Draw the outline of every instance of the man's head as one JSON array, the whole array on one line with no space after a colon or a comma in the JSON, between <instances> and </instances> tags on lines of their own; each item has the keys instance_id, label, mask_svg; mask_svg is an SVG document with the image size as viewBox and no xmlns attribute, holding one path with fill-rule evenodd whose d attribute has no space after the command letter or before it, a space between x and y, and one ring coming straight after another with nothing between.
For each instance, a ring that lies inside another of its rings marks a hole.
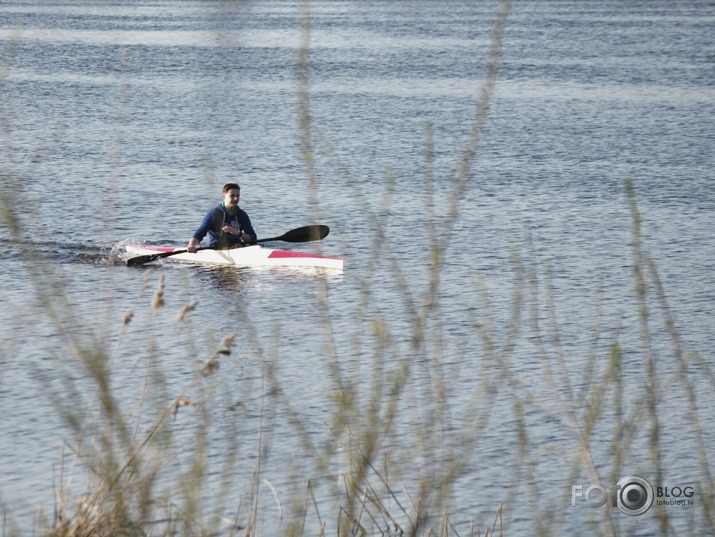
<instances>
[{"instance_id":1,"label":"man's head","mask_svg":"<svg viewBox=\"0 0 715 537\"><path fill-rule=\"evenodd\" d=\"M232 211L238 204L240 196L240 186L236 183L228 183L223 186L222 192L222 196L224 207Z\"/></svg>"}]
</instances>

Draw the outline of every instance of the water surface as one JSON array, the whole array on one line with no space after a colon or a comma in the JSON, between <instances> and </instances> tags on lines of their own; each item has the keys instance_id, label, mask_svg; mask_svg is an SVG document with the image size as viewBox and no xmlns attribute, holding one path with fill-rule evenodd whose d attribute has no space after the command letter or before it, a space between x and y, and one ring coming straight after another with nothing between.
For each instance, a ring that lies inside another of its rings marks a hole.
<instances>
[{"instance_id":1,"label":"water surface","mask_svg":"<svg viewBox=\"0 0 715 537\"><path fill-rule=\"evenodd\" d=\"M53 468L58 467L61 440L72 440L47 393L67 395L62 378L85 379L88 375L67 356L58 326L44 308L57 295L66 301L65 329L88 344L117 345L125 311L136 313L116 358L117 390L130 402L138 393L149 340L167 371L166 392L172 397L225 335L238 332L240 343L214 386L226 408L245 405L248 424L254 423L266 357L277 362L287 399L320 439L331 414L331 379L321 321L322 277L283 270L231 271L165 264L154 270L129 270L121 264L121 246L131 242L184 245L225 181L241 180L242 202L261 237L274 236L315 220L300 151L297 63L301 34L299 6L286 2L116 2L108 5L27 1L0 5L2 169L21 179L13 193L26 239L41 256L27 264L13 239L2 252L0 419L2 495L18 525L29 528L38 504L51 505ZM550 278L559 326L559 347L569 365L573 392L588 388L587 361L594 347L603 361L616 335L624 348L623 382L638 394L643 385L640 336L631 270L630 217L622 181L632 179L643 218L643 246L658 268L683 345L712 366L715 251L713 178L715 78L711 4L693 0L685 2L515 2L507 23L499 78L441 275L440 308L426 328L450 380L453 436L477 422L469 404L475 386L494 375L474 326L491 325L500 348L507 345L516 277L515 251ZM346 258L345 272L327 277L333 334L343 372L365 390L374 365L369 346L355 347L376 316L388 326L399 346L386 362L388 369L411 352L410 298L418 305L428 284L428 247L438 239L482 82L496 4L461 1L436 2L312 2L310 45L310 98L320 221L332 227L320 250ZM496 505L532 491L521 479L511 396L503 392L456 488L452 516L463 529L473 520L491 520ZM570 488L561 458L576 449L557 413L530 407L535 484L541 505L566 510L565 534L580 527L589 510L567 507ZM698 479L699 472L682 392L674 388L662 397L664 478L674 485ZM273 445L266 477L280 489L292 477L295 435L277 403L268 404ZM408 442L429 408L431 366L417 367L396 442ZM546 385L532 340L525 336L513 352L513 373L539 392ZM655 350L664 384L675 368L661 320L654 318ZM594 457L604 472L610 465L612 423L605 421L593 443ZM525 506L505 511L509 533L526 536L533 528L533 513ZM701 422L713 419L712 385L696 385ZM161 276L166 282L164 317L154 318L148 304ZM652 513L618 523L635 525L634 534L651 534L656 523ZM231 429L215 428L211 461L221 461L221 443L232 441ZM175 311L196 299L188 328L176 322ZM384 226L383 260L374 265L376 226ZM625 464L634 473L651 474L654 469L634 458ZM431 174L425 170L426 139L434 140ZM250 478L255 462L248 456L237 472ZM712 429L704 428L707 451L714 459ZM253 436L245 430L245 453L252 453ZM226 418L221 407L214 423Z\"/></svg>"}]
</instances>

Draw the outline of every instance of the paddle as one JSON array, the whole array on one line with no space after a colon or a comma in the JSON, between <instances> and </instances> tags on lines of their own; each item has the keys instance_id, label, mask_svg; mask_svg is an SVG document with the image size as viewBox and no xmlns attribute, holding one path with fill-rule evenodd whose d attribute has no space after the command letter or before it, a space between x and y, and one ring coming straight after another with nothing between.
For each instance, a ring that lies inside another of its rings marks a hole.
<instances>
[{"instance_id":1,"label":"paddle","mask_svg":"<svg viewBox=\"0 0 715 537\"><path fill-rule=\"evenodd\" d=\"M329 232L329 227L324 225L310 225L291 230L280 236L257 240L256 243L275 241L281 241L295 243L321 240L327 236ZM187 248L168 252L164 252L140 256L128 259L127 266L139 266L155 260L171 256L188 252ZM214 246L196 248L197 251L211 249L222 249Z\"/></svg>"},{"instance_id":2,"label":"paddle","mask_svg":"<svg viewBox=\"0 0 715 537\"><path fill-rule=\"evenodd\" d=\"M307 242L321 240L329 234L329 227L325 225L311 225L293 229L278 237L260 239L255 242L259 243L273 241L281 241L294 243Z\"/></svg>"}]
</instances>

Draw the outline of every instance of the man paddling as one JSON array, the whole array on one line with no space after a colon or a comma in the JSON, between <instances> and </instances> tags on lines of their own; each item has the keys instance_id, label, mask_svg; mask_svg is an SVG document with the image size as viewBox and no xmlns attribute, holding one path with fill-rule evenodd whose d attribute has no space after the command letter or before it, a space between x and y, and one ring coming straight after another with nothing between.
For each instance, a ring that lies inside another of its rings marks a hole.
<instances>
[{"instance_id":1,"label":"man paddling","mask_svg":"<svg viewBox=\"0 0 715 537\"><path fill-rule=\"evenodd\" d=\"M188 244L187 249L190 253L195 253L201 240L208 234L209 238L209 246L222 248L249 243L257 242L257 236L251 224L249 216L238 205L240 194L240 186L236 183L228 183L222 187L222 202L208 211L199 227L193 235Z\"/></svg>"}]
</instances>

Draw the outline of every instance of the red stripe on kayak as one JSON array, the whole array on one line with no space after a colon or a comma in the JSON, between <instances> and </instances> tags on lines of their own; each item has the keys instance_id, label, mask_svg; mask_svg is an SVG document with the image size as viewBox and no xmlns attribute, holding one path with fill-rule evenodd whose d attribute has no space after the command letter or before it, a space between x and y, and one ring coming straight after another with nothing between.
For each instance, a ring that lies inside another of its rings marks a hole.
<instances>
[{"instance_id":1,"label":"red stripe on kayak","mask_svg":"<svg viewBox=\"0 0 715 537\"><path fill-rule=\"evenodd\" d=\"M268 258L298 258L321 259L331 259L340 260L340 258L306 253L289 251L279 250L274 250L269 254Z\"/></svg>"}]
</instances>

